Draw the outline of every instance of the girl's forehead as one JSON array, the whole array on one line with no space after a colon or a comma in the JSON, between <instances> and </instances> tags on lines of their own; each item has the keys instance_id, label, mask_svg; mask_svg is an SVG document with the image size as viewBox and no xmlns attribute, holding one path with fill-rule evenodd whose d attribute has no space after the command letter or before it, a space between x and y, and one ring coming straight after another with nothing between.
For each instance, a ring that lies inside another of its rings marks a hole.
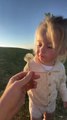
<instances>
[{"instance_id":1,"label":"girl's forehead","mask_svg":"<svg viewBox=\"0 0 67 120\"><path fill-rule=\"evenodd\" d=\"M44 34L38 33L40 34L37 34L36 38L36 42L52 42L52 40L48 37L46 32L42 33Z\"/></svg>"},{"instance_id":2,"label":"girl's forehead","mask_svg":"<svg viewBox=\"0 0 67 120\"><path fill-rule=\"evenodd\" d=\"M42 43L45 44L50 44L54 47L52 48L57 48L59 44L59 38L58 40L59 36L55 36L55 37L54 41L52 38L51 40L51 36L50 38L45 32L44 36L43 36L39 34L37 35L36 44Z\"/></svg>"}]
</instances>

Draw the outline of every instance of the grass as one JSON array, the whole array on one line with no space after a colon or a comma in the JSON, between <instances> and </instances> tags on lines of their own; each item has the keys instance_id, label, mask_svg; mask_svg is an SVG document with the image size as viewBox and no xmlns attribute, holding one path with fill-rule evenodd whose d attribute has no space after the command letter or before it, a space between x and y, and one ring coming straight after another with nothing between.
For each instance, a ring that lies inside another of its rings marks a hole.
<instances>
[{"instance_id":1,"label":"grass","mask_svg":"<svg viewBox=\"0 0 67 120\"><path fill-rule=\"evenodd\" d=\"M63 105L61 100L59 96L57 100L57 105L55 113L55 117L54 120L67 120L67 110L63 108ZM15 115L14 119L12 120L30 120L29 112L28 107L28 97L26 95L26 100L25 104L18 113L19 114Z\"/></svg>"},{"instance_id":2,"label":"grass","mask_svg":"<svg viewBox=\"0 0 67 120\"><path fill-rule=\"evenodd\" d=\"M7 83L10 77L16 73L24 69L23 68L23 67L25 64L24 60L23 60L26 53L31 52L32 52L32 50L28 50L17 48L0 48L0 89L1 95L3 90L4 90ZM54 120L67 120L67 110L63 108L63 104L60 97L58 95L57 101L57 105L56 109L55 116ZM29 117L28 102L28 97L26 94L26 98L25 105L22 107L21 107L20 111L17 113L13 119L14 120L27 120L31 119ZM66 72L67 74L67 61L65 64Z\"/></svg>"}]
</instances>

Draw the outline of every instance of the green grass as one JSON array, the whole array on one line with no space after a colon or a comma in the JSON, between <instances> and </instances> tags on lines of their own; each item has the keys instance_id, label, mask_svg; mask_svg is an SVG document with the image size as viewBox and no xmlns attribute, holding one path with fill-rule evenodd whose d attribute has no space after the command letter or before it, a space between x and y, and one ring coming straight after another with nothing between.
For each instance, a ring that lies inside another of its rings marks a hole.
<instances>
[{"instance_id":1,"label":"green grass","mask_svg":"<svg viewBox=\"0 0 67 120\"><path fill-rule=\"evenodd\" d=\"M31 50L22 49L18 48L2 48L1 46L0 51L0 90L4 89L4 88L6 85L10 77L18 72L22 71L23 70L23 66L25 65L24 57L26 53L31 52Z\"/></svg>"},{"instance_id":2,"label":"green grass","mask_svg":"<svg viewBox=\"0 0 67 120\"><path fill-rule=\"evenodd\" d=\"M4 90L7 83L10 77L18 72L22 71L25 64L24 60L23 60L26 53L31 52L33 51L31 50L22 49L18 48L0 48L0 92L2 92ZM67 120L67 109L66 111L63 107L63 104L59 96L57 100L57 105L55 115L55 119L53 120ZM15 116L13 120L27 120L31 119L29 117L28 102L28 98L26 94L26 101L24 106L22 107L21 108L21 109ZM66 72L67 74L67 61L65 64Z\"/></svg>"}]
</instances>

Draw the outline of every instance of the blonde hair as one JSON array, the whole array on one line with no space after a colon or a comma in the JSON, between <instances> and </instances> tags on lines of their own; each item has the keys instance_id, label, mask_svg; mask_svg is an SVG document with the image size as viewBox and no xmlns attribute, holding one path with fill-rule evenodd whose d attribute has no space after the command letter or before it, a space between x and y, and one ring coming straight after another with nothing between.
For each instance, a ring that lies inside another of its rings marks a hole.
<instances>
[{"instance_id":1,"label":"blonde hair","mask_svg":"<svg viewBox=\"0 0 67 120\"><path fill-rule=\"evenodd\" d=\"M66 59L67 53L67 19L66 19L61 16L55 17L57 16L49 16L45 17L45 18L39 25L35 33L35 45L36 43L36 42L38 34L39 34L43 37L44 36L44 32L46 32L47 37L50 37L51 41L52 39L53 47L55 47L55 36L57 35L56 31L60 32L59 33L59 38L60 36L58 43L59 41L59 45L58 49L59 53L59 57L58 58L60 58L60 57ZM36 51L36 47L35 50L33 51ZM64 56L66 57L63 57Z\"/></svg>"}]
</instances>

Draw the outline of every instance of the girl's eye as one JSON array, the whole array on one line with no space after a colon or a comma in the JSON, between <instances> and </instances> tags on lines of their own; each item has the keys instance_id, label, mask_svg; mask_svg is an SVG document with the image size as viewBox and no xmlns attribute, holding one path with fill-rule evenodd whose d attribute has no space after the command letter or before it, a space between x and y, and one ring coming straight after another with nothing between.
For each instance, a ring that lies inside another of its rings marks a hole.
<instances>
[{"instance_id":1,"label":"girl's eye","mask_svg":"<svg viewBox=\"0 0 67 120\"><path fill-rule=\"evenodd\" d=\"M40 47L43 45L41 44L36 45L39 47Z\"/></svg>"}]
</instances>

